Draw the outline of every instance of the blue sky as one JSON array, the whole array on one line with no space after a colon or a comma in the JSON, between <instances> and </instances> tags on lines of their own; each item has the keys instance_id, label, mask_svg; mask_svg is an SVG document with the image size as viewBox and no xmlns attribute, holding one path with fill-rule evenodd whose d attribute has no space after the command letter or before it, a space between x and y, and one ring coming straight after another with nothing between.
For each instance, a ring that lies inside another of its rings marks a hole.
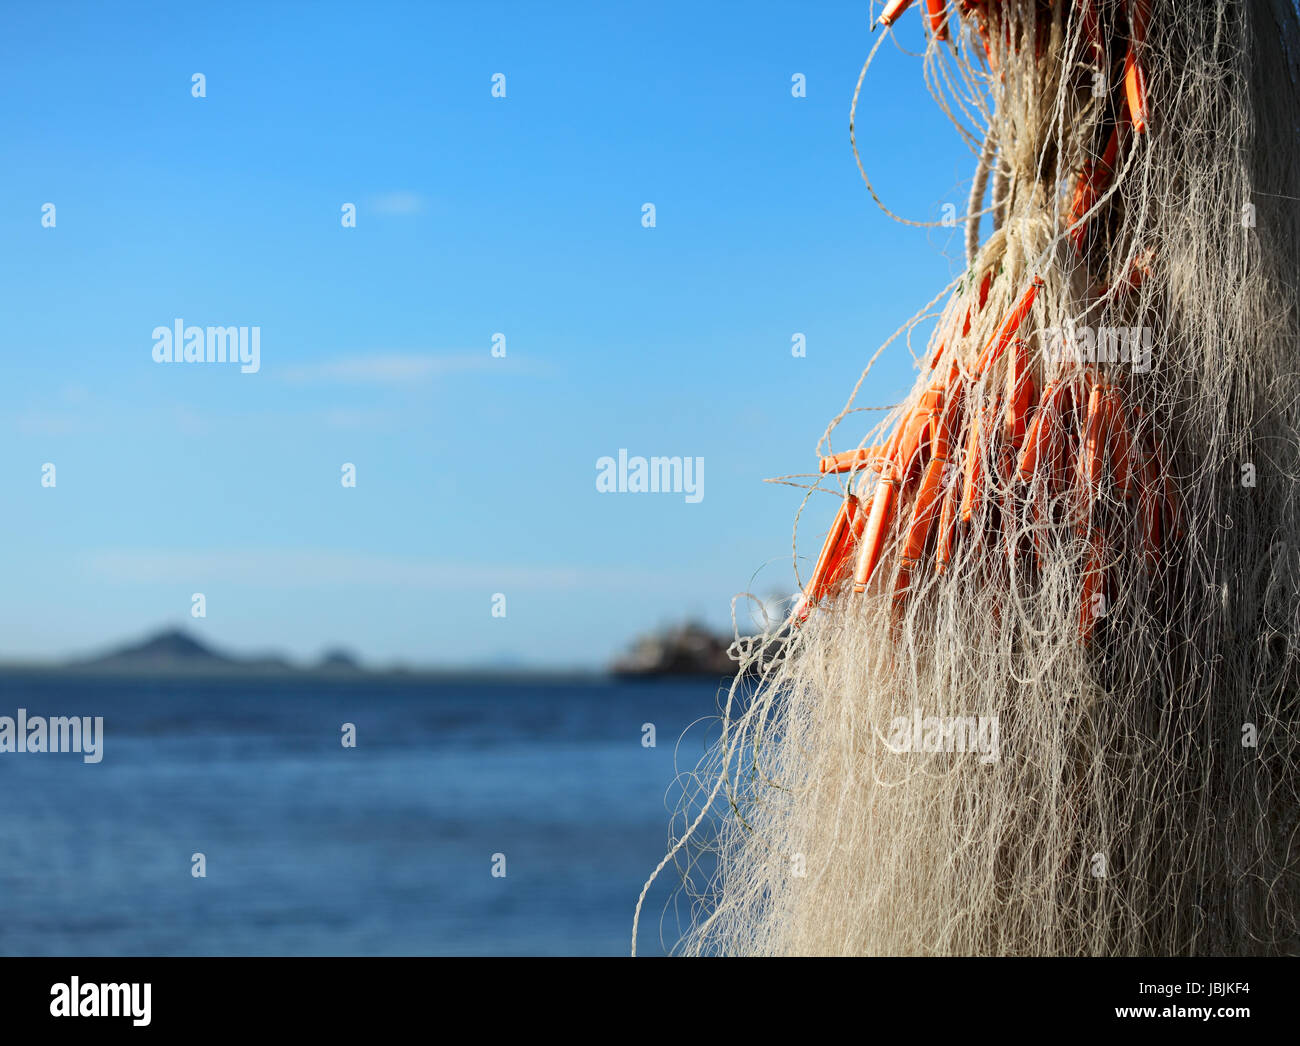
<instances>
[{"instance_id":1,"label":"blue sky","mask_svg":"<svg viewBox=\"0 0 1300 1046\"><path fill-rule=\"evenodd\" d=\"M0 133L9 148L1 175L0 482L4 487L0 659L79 654L174 623L234 650L279 649L306 659L337 642L372 663L601 665L640 631L690 616L725 625L733 593L791 591L790 529L802 492L763 479L815 469L814 445L875 348L959 269L960 236L897 226L874 207L855 170L846 132L852 88L872 40L868 3L679 4L11 5L0 47ZM919 61L886 46L868 78L859 129L866 163L885 198L902 213L933 221L945 201L962 206L972 160L924 90ZM152 330L180 318L188 324L261 327L261 369L152 361ZM597 492L596 460L618 453L704 457L704 497ZM873 372L863 403L892 403L913 381L912 360L900 342ZM799 553L814 558L835 504L826 494L807 513ZM919 17L909 16L900 37L919 49ZM191 593L206 594L207 618L189 618ZM507 358L490 356L493 333L506 334ZM790 355L794 332L807 335L807 358ZM792 74L806 75L807 98L791 97ZM356 488L339 483L343 462L356 464ZM345 202L357 205L357 228L340 225ZM41 487L43 463L56 464L57 486ZM191 97L193 73L206 76L206 98ZM506 618L490 615L496 592L507 595ZM56 227L41 227L44 203L56 204ZM656 227L641 226L643 203L656 205ZM506 75L506 98L490 94L496 72ZM845 447L863 432L851 422L839 431Z\"/></svg>"}]
</instances>

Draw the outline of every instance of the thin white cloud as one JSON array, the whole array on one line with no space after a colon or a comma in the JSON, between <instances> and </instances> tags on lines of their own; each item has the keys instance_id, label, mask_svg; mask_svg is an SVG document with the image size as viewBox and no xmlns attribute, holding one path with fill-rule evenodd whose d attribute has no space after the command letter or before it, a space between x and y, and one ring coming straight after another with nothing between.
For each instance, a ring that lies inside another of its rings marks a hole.
<instances>
[{"instance_id":1,"label":"thin white cloud","mask_svg":"<svg viewBox=\"0 0 1300 1046\"><path fill-rule=\"evenodd\" d=\"M389 216L407 216L423 213L427 208L427 201L420 193L406 190L395 190L369 196L366 200L366 208L374 213Z\"/></svg>"},{"instance_id":2,"label":"thin white cloud","mask_svg":"<svg viewBox=\"0 0 1300 1046\"><path fill-rule=\"evenodd\" d=\"M326 426L332 429L348 431L381 429L388 427L398 416L391 410L368 410L348 408L338 408L325 411L322 416Z\"/></svg>"},{"instance_id":3,"label":"thin white cloud","mask_svg":"<svg viewBox=\"0 0 1300 1046\"><path fill-rule=\"evenodd\" d=\"M171 408L176 430L182 434L196 436L206 435L212 430L208 417L202 412L186 404L177 404Z\"/></svg>"},{"instance_id":4,"label":"thin white cloud","mask_svg":"<svg viewBox=\"0 0 1300 1046\"><path fill-rule=\"evenodd\" d=\"M301 382L321 381L350 383L405 384L453 374L484 371L505 366L508 360L493 359L485 348L478 353L436 354L408 353L381 353L353 356L315 363L290 366L283 369L282 374L288 381Z\"/></svg>"},{"instance_id":5,"label":"thin white cloud","mask_svg":"<svg viewBox=\"0 0 1300 1046\"><path fill-rule=\"evenodd\" d=\"M17 431L24 436L55 437L82 434L92 431L94 426L89 423L84 415L52 411L26 410L14 416L14 423Z\"/></svg>"},{"instance_id":6,"label":"thin white cloud","mask_svg":"<svg viewBox=\"0 0 1300 1046\"><path fill-rule=\"evenodd\" d=\"M666 571L622 567L614 569L560 565L540 566L500 563L482 565L376 555L340 550L281 549L211 550L198 552L113 548L88 552L84 564L88 573L116 584L189 584L212 578L231 583L276 589L348 586L450 590L482 590L486 585L520 589L681 590L690 578L670 576Z\"/></svg>"}]
</instances>

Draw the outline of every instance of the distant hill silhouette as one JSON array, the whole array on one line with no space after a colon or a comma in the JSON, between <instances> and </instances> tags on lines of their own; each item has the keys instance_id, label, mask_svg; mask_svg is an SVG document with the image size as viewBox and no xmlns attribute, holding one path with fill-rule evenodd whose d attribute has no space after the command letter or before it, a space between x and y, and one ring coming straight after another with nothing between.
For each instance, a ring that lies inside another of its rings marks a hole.
<instances>
[{"instance_id":1,"label":"distant hill silhouette","mask_svg":"<svg viewBox=\"0 0 1300 1046\"><path fill-rule=\"evenodd\" d=\"M193 637L179 630L168 630L137 644L125 646L102 657L97 660L186 659L213 660L225 662L231 660L208 647Z\"/></svg>"},{"instance_id":2,"label":"distant hill silhouette","mask_svg":"<svg viewBox=\"0 0 1300 1046\"><path fill-rule=\"evenodd\" d=\"M317 664L319 669L337 670L360 671L362 666L354 656L344 649L336 647L326 651Z\"/></svg>"},{"instance_id":3,"label":"distant hill silhouette","mask_svg":"<svg viewBox=\"0 0 1300 1046\"><path fill-rule=\"evenodd\" d=\"M731 638L711 631L703 625L691 622L656 633L640 636L628 652L614 661L612 668L614 674L624 676L733 676L738 666L728 655Z\"/></svg>"},{"instance_id":4,"label":"distant hill silhouette","mask_svg":"<svg viewBox=\"0 0 1300 1046\"><path fill-rule=\"evenodd\" d=\"M290 670L292 666L284 658L272 655L248 658L235 657L219 652L182 630L173 628L160 632L139 643L123 646L99 656L72 662L77 667L99 668L164 669L182 668L195 670L224 669Z\"/></svg>"},{"instance_id":5,"label":"distant hill silhouette","mask_svg":"<svg viewBox=\"0 0 1300 1046\"><path fill-rule=\"evenodd\" d=\"M591 679L604 673L584 667L536 667L504 654L482 663L439 666L392 664L384 666L368 666L343 645L328 646L317 661L296 664L280 654L237 655L212 646L181 626L168 626L134 642L120 644L101 653L56 663L0 662L0 672L22 671L119 674L125 676L190 677L244 675L360 676L408 680L511 679ZM697 624L687 624L642 637L606 670L620 676L733 676L737 664L726 655L730 639Z\"/></svg>"}]
</instances>

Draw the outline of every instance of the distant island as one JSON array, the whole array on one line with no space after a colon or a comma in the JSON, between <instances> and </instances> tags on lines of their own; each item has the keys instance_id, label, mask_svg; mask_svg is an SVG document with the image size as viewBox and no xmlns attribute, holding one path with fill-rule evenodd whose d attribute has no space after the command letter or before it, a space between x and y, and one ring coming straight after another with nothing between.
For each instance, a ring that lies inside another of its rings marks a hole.
<instances>
[{"instance_id":1,"label":"distant island","mask_svg":"<svg viewBox=\"0 0 1300 1046\"><path fill-rule=\"evenodd\" d=\"M613 661L612 670L615 675L643 677L668 676L734 676L738 666L727 653L732 637L719 635L700 624L691 622L640 637L627 653Z\"/></svg>"},{"instance_id":2,"label":"distant island","mask_svg":"<svg viewBox=\"0 0 1300 1046\"><path fill-rule=\"evenodd\" d=\"M301 671L356 672L362 670L357 661L343 649L331 648L316 664L299 668L280 655L270 654L242 657L220 652L180 628L170 628L160 632L140 642L119 647L97 656L69 661L67 668L112 671L250 672L271 674Z\"/></svg>"},{"instance_id":3,"label":"distant island","mask_svg":"<svg viewBox=\"0 0 1300 1046\"><path fill-rule=\"evenodd\" d=\"M119 675L198 676L358 675L416 679L422 677L533 677L594 678L604 673L599 670L581 669L532 668L525 664L494 664L438 667L392 666L375 668L366 665L341 645L328 647L317 660L309 663L295 662L277 653L237 654L218 649L183 628L169 626L138 641L121 644L101 653L54 663L10 663L2 666L6 671L25 670ZM734 677L738 664L727 655L732 638L692 621L641 636L605 670L618 677Z\"/></svg>"}]
</instances>

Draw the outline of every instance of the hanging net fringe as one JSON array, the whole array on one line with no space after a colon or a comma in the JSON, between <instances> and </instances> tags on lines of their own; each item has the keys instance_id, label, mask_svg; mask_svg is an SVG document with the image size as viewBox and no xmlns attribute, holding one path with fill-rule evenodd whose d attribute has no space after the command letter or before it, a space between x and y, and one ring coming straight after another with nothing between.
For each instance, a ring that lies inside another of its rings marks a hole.
<instances>
[{"instance_id":1,"label":"hanging net fringe","mask_svg":"<svg viewBox=\"0 0 1300 1046\"><path fill-rule=\"evenodd\" d=\"M664 874L680 883L664 924L682 954L1271 954L1300 952L1297 674L1300 663L1300 291L1300 22L1291 1L1233 0L1209 3L992 0L914 5L927 30L922 78L976 158L966 224L969 269L899 333L934 320L913 392L881 418L858 407L867 371L821 439L815 507L839 506L818 558L797 561L804 593L786 622L735 643L740 667L705 762L684 777ZM853 146L872 196L869 61L854 97ZM909 5L895 0L872 57Z\"/></svg>"}]
</instances>

